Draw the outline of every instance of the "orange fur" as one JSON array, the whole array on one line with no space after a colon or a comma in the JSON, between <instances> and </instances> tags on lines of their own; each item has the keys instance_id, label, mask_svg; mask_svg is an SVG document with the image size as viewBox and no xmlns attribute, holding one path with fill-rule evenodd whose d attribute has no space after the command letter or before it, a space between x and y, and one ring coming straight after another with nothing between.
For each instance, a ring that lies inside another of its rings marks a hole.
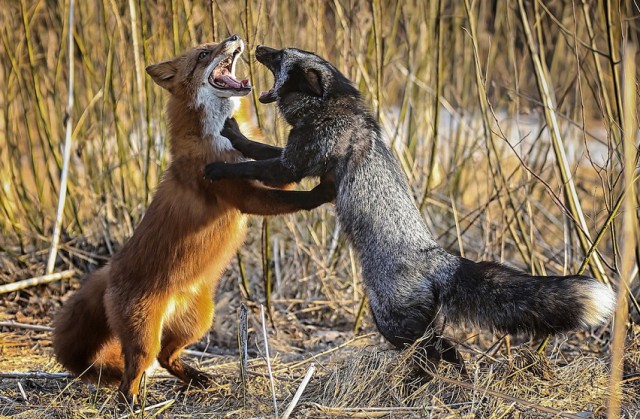
<instances>
[{"instance_id":1,"label":"orange fur","mask_svg":"<svg viewBox=\"0 0 640 419\"><path fill-rule=\"evenodd\" d=\"M249 181L229 181L211 182L203 178L204 164L214 161L237 161L243 158L234 148L224 146L224 139L211 130L224 124L224 111L211 116L211 103L227 106L228 96L212 97L216 90L206 83L209 71L217 58L237 50L237 37L220 43L201 45L170 61L151 66L147 70L158 84L171 92L167 113L170 125L170 146L172 161L164 174L149 208L132 236L106 266L90 274L79 290L68 300L55 319L54 350L59 362L74 373L89 381L120 382L119 392L128 402L135 401L142 375L155 359L172 374L188 384L207 385L208 376L183 362L178 355L184 347L198 340L210 328L213 318L213 295L223 270L242 243L245 235L246 213L266 215L282 214L315 207L333 198L321 184L312 191L289 191L274 189ZM197 106L203 97L211 102L206 106ZM206 60L202 60L202 51L210 52Z\"/></svg>"}]
</instances>

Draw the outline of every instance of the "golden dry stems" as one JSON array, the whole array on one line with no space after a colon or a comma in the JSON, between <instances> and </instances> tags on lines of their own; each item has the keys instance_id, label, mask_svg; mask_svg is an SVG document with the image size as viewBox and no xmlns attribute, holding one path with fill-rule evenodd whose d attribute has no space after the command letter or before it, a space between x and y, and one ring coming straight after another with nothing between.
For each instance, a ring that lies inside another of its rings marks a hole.
<instances>
[{"instance_id":1,"label":"golden dry stems","mask_svg":"<svg viewBox=\"0 0 640 419\"><path fill-rule=\"evenodd\" d=\"M636 106L637 102L636 93L637 80L636 75L636 58L637 46L632 43L626 43L623 53L623 68L621 85L623 89L622 104L622 128L624 148L624 177L625 193L623 219L621 230L621 246L622 250L620 266L620 285L617 297L617 308L615 314L611 352L611 364L610 395L607 416L612 419L620 416L622 393L621 381L623 377L624 367L623 363L628 320L628 288L633 280L635 260L635 252L639 230L638 225L636 201L636 184L639 176L637 164L638 160L638 139Z\"/></svg>"},{"instance_id":2,"label":"golden dry stems","mask_svg":"<svg viewBox=\"0 0 640 419\"><path fill-rule=\"evenodd\" d=\"M271 87L272 75L254 62L251 48L259 43L280 47L290 45L319 52L353 80L376 111L407 176L430 229L442 245L473 259L503 260L535 273L579 273L599 256L604 273L618 286L621 269L618 248L625 195L620 82L618 78L621 37L637 43L639 33L632 29L633 3L611 8L608 2L523 2L532 34L528 43L518 2L439 1L278 1L170 0L159 2L101 0L97 2L76 2L77 18L73 29L75 78L71 164L57 270L90 270L130 237L163 170L167 158L164 110L166 95L151 85L143 70L144 66L167 58L193 44L237 33L247 40L246 65L239 65L238 76L250 75L256 94ZM66 2L21 2L9 2L0 12L0 208L0 283L41 275L55 220L61 164L68 71ZM299 343L310 339L300 331L308 327L374 330L365 305L357 260L336 227L331 207L310 213L271 219L262 231L260 219L252 220L248 240L226 277L225 290L239 302L238 283L246 292L247 303L267 301L275 318L295 330L289 337ZM274 107L259 105L254 95L243 108L245 122L262 127L267 142L284 144L287 127L275 117ZM566 217L568 179L572 179L587 229L575 227L577 216ZM215 339L235 343L236 317L218 314ZM338 409L337 405L310 395L313 377L296 411L308 401ZM445 393L431 393L439 412L452 412ZM586 342L607 342L607 331L599 328ZM549 97L554 99L555 120L543 114ZM536 46L541 70L534 67L528 45ZM579 237L589 229L594 241L583 244ZM631 295L638 292L637 276L629 279ZM53 292L53 287L40 287L19 293ZM549 87L547 94L537 83L538 72ZM554 130L549 121L556 125L562 145L551 136ZM279 280L267 281L277 263ZM474 337L466 344L486 349ZM554 148L565 148L566 163ZM504 415L516 408L502 406ZM556 338L548 351L561 344ZM294 317L285 321L282 312Z\"/></svg>"},{"instance_id":3,"label":"golden dry stems","mask_svg":"<svg viewBox=\"0 0 640 419\"><path fill-rule=\"evenodd\" d=\"M557 164L564 187L563 192L570 211L570 215L576 224L576 229L583 251L587 253L591 246L589 230L575 186L568 160L556 113L556 106L554 98L553 87L549 81L549 71L545 69L544 60L544 51L538 47L543 38L540 26L537 25L538 43L534 42L526 9L522 0L518 0L519 9L528 47L534 67L539 93L543 102L544 115L550 133ZM591 260L593 264L592 272L594 276L605 283L610 285L597 252L592 254ZM537 13L534 18L540 19Z\"/></svg>"},{"instance_id":4,"label":"golden dry stems","mask_svg":"<svg viewBox=\"0 0 640 419\"><path fill-rule=\"evenodd\" d=\"M74 98L74 82L73 43L74 3L75 4L74 0L70 0L69 3L67 38L68 38L68 83L67 102L63 119L65 126L65 135L62 168L60 179L60 189L58 199L56 215L53 230L50 249L45 274L49 275L53 274L55 266L66 200L69 169L72 143L73 108Z\"/></svg>"}]
</instances>

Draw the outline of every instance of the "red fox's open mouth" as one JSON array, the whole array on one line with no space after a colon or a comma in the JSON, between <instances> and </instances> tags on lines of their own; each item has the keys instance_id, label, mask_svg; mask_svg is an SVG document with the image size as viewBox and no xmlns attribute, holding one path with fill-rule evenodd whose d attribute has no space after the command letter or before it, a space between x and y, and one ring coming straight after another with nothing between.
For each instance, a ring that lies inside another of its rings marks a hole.
<instances>
[{"instance_id":1,"label":"red fox's open mouth","mask_svg":"<svg viewBox=\"0 0 640 419\"><path fill-rule=\"evenodd\" d=\"M209 77L209 83L214 87L221 90L250 91L251 87L248 79L243 79L239 81L235 78L234 71L235 62L242 52L241 48L239 48L234 51L233 55L223 60L214 68Z\"/></svg>"}]
</instances>

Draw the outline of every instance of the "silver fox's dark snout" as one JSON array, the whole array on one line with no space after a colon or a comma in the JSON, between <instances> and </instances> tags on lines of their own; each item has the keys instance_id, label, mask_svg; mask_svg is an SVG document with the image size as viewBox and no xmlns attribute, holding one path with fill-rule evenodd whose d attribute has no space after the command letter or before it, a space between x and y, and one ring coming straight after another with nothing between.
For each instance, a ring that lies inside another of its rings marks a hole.
<instances>
[{"instance_id":1,"label":"silver fox's dark snout","mask_svg":"<svg viewBox=\"0 0 640 419\"><path fill-rule=\"evenodd\" d=\"M277 84L277 79L280 72L278 66L278 61L281 60L282 50L279 50L261 45L258 45L255 50L255 56L258 62L259 62L268 68L274 76L274 86ZM261 93L259 100L262 104L274 103L277 99L275 88L271 88L270 90Z\"/></svg>"},{"instance_id":2,"label":"silver fox's dark snout","mask_svg":"<svg viewBox=\"0 0 640 419\"><path fill-rule=\"evenodd\" d=\"M269 67L272 61L276 54L281 51L262 45L258 45L255 50L255 55L257 60L264 65Z\"/></svg>"}]
</instances>

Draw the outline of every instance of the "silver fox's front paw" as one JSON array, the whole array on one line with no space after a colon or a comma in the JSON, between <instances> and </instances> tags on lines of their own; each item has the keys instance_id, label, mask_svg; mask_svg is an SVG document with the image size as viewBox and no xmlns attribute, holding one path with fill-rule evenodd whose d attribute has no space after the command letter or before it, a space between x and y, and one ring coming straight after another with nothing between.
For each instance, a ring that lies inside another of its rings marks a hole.
<instances>
[{"instance_id":1,"label":"silver fox's front paw","mask_svg":"<svg viewBox=\"0 0 640 419\"><path fill-rule=\"evenodd\" d=\"M224 179L224 169L226 165L225 163L209 163L205 168L205 178L211 180L217 180Z\"/></svg>"},{"instance_id":2,"label":"silver fox's front paw","mask_svg":"<svg viewBox=\"0 0 640 419\"><path fill-rule=\"evenodd\" d=\"M326 203L334 201L336 198L336 191L335 184L332 182L323 181L314 188L312 192L316 193L322 203Z\"/></svg>"},{"instance_id":3,"label":"silver fox's front paw","mask_svg":"<svg viewBox=\"0 0 640 419\"><path fill-rule=\"evenodd\" d=\"M233 117L226 120L222 130L221 135L225 137L234 145L239 140L243 139L244 137L240 130L240 128L236 120Z\"/></svg>"}]
</instances>

